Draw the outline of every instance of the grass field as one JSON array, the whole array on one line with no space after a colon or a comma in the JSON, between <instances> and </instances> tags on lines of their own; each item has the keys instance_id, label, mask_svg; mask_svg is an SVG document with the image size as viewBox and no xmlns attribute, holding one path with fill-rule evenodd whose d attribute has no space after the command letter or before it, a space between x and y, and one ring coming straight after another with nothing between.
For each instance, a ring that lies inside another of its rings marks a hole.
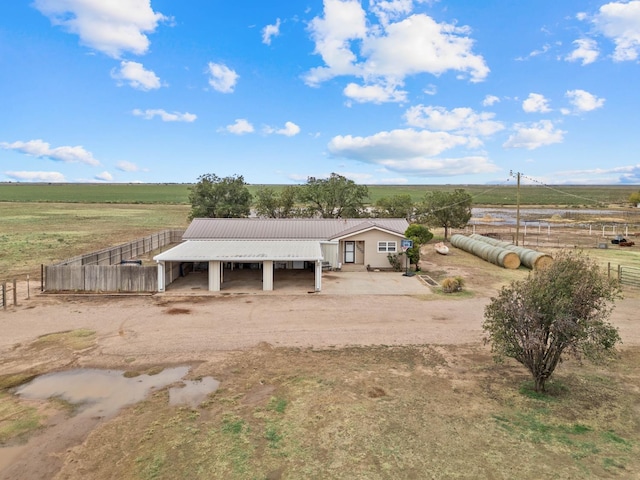
<instances>
[{"instance_id":1,"label":"grass field","mask_svg":"<svg viewBox=\"0 0 640 480\"><path fill-rule=\"evenodd\" d=\"M0 183L0 202L40 202L85 203L147 204L188 204L189 184L46 184ZM565 186L551 187L526 185L520 187L520 204L525 205L582 206L592 207L614 205L626 205L631 194L640 190L639 186ZM485 185L425 185L385 186L375 185L368 186L370 195L369 200L371 204L380 198L403 194L409 194L414 201L420 201L427 191L443 190L448 191L457 188L464 189L473 196L474 205L516 205L518 188L514 185L497 186ZM253 193L264 185L248 185L249 190ZM276 190L283 186L273 185Z\"/></svg>"},{"instance_id":2,"label":"grass field","mask_svg":"<svg viewBox=\"0 0 640 480\"><path fill-rule=\"evenodd\" d=\"M6 280L31 274L32 278L39 277L41 264L48 264L78 255L125 242L165 229L186 227L189 207L185 205L164 205L126 204L120 205L83 203L85 204L0 202L0 217L2 224L0 231L0 281Z\"/></svg>"}]
</instances>

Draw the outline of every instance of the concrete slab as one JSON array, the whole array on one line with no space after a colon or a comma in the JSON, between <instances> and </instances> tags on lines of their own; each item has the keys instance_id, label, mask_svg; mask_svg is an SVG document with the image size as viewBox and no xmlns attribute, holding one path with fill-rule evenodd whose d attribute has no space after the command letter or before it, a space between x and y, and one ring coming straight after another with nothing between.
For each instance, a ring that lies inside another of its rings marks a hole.
<instances>
[{"instance_id":1,"label":"concrete slab","mask_svg":"<svg viewBox=\"0 0 640 480\"><path fill-rule=\"evenodd\" d=\"M319 295L423 295L432 293L430 288L416 276L408 277L399 272L337 271L324 272L322 279L322 292L314 293L314 273L309 270L275 270L274 279L274 291L262 291L262 270L243 270L226 271L221 292L209 292L207 285L208 278L206 272L194 272L178 279L167 287L166 295L208 295L241 294L288 295L314 294Z\"/></svg>"}]
</instances>

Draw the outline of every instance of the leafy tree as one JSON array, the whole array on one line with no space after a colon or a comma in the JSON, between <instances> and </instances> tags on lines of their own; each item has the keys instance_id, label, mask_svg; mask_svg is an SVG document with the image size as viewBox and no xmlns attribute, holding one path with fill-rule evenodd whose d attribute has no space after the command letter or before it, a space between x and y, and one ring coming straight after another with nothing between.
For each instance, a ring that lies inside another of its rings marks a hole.
<instances>
[{"instance_id":1,"label":"leafy tree","mask_svg":"<svg viewBox=\"0 0 640 480\"><path fill-rule=\"evenodd\" d=\"M406 253L411 263L417 265L419 264L420 256L420 246L430 241L433 237L433 233L425 226L417 224L411 224L404 233L405 237L413 241L413 248L408 249Z\"/></svg>"},{"instance_id":2,"label":"leafy tree","mask_svg":"<svg viewBox=\"0 0 640 480\"><path fill-rule=\"evenodd\" d=\"M401 194L390 197L382 197L376 201L372 212L374 217L381 218L405 218L409 221L413 218L414 208L414 202L409 194Z\"/></svg>"},{"instance_id":3,"label":"leafy tree","mask_svg":"<svg viewBox=\"0 0 640 480\"><path fill-rule=\"evenodd\" d=\"M251 207L252 197L244 181L243 176L235 175L221 178L214 174L206 174L200 176L197 183L190 188L189 200L192 206L189 218L239 218L249 216Z\"/></svg>"},{"instance_id":4,"label":"leafy tree","mask_svg":"<svg viewBox=\"0 0 640 480\"><path fill-rule=\"evenodd\" d=\"M368 197L368 188L363 185L358 185L353 181L333 172L328 179L309 177L306 184L301 187L300 200L306 204L309 216L319 216L323 218L340 218L359 217L364 215L364 202Z\"/></svg>"},{"instance_id":5,"label":"leafy tree","mask_svg":"<svg viewBox=\"0 0 640 480\"><path fill-rule=\"evenodd\" d=\"M296 203L299 187L290 185L283 188L279 192L271 187L260 188L255 194L256 200L255 207L257 215L261 217L274 218L292 218L300 215L300 211L296 207Z\"/></svg>"},{"instance_id":6,"label":"leafy tree","mask_svg":"<svg viewBox=\"0 0 640 480\"><path fill-rule=\"evenodd\" d=\"M615 299L620 298L620 290L616 281L605 276L594 261L579 253L562 251L556 258L553 264L532 274L525 280L514 282L503 288L485 309L483 329L488 335L487 342L491 343L493 353L498 361L506 357L514 358L528 369L533 377L536 392L544 392L546 382L552 374L564 354L587 358L594 361L601 360L613 354L620 339L617 329L608 322Z\"/></svg>"},{"instance_id":7,"label":"leafy tree","mask_svg":"<svg viewBox=\"0 0 640 480\"><path fill-rule=\"evenodd\" d=\"M462 228L467 224L471 217L472 196L463 189L456 189L452 192L440 191L434 191L426 193L424 199L418 207L418 218L420 222L431 226L444 228L444 233L445 241L448 237L448 232L450 228Z\"/></svg>"},{"instance_id":8,"label":"leafy tree","mask_svg":"<svg viewBox=\"0 0 640 480\"><path fill-rule=\"evenodd\" d=\"M630 203L635 206L636 205L640 204L640 191L637 192L633 193L632 193L629 198L629 203Z\"/></svg>"}]
</instances>

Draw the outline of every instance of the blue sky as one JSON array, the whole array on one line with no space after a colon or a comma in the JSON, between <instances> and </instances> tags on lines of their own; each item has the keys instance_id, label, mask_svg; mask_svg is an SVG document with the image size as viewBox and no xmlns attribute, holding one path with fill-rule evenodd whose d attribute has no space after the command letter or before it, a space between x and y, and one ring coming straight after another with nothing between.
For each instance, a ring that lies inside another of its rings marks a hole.
<instances>
[{"instance_id":1,"label":"blue sky","mask_svg":"<svg viewBox=\"0 0 640 480\"><path fill-rule=\"evenodd\" d=\"M294 184L335 172L363 184L487 184L513 181L511 170L545 184L640 184L640 1L542 0L312 0L308 1L116 0L14 0L0 2L0 182L195 182L200 174L243 175L247 183Z\"/></svg>"}]
</instances>

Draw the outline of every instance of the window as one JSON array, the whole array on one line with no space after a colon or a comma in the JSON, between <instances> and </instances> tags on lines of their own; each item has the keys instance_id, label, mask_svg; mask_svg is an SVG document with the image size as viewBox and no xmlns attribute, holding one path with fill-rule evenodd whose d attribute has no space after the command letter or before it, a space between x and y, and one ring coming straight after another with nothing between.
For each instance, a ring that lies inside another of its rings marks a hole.
<instances>
[{"instance_id":1,"label":"window","mask_svg":"<svg viewBox=\"0 0 640 480\"><path fill-rule=\"evenodd\" d=\"M378 253L395 253L397 250L397 242L393 241L379 241L378 244Z\"/></svg>"}]
</instances>

